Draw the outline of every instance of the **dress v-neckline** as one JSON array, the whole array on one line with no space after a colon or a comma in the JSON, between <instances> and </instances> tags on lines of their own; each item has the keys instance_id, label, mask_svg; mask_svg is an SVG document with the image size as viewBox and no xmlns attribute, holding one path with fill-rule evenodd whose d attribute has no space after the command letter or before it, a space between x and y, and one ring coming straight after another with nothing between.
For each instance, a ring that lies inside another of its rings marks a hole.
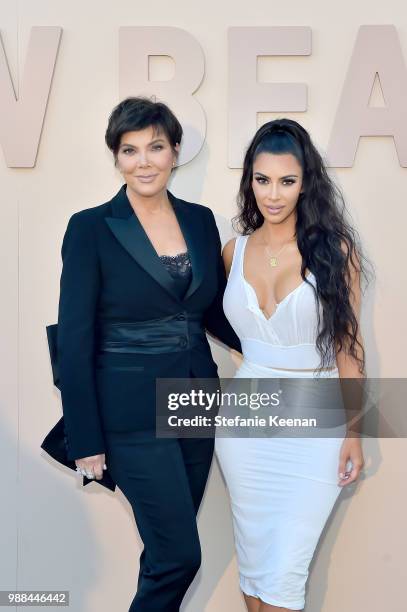
<instances>
[{"instance_id":1,"label":"dress v-neckline","mask_svg":"<svg viewBox=\"0 0 407 612\"><path fill-rule=\"evenodd\" d=\"M244 242L240 258L240 271L241 277L245 286L251 291L255 301L255 305L258 311L262 316L267 323L276 315L278 310L280 306L288 300L288 299L305 285L308 284L306 280L303 279L299 285L298 285L285 296L280 302L276 302L276 306L274 310L268 318L260 307L258 298L256 292L254 288L246 279L244 273L244 259L246 246L249 236L248 234L242 238L244 238ZM311 271L306 275L306 279L309 279L310 276L314 276Z\"/></svg>"}]
</instances>

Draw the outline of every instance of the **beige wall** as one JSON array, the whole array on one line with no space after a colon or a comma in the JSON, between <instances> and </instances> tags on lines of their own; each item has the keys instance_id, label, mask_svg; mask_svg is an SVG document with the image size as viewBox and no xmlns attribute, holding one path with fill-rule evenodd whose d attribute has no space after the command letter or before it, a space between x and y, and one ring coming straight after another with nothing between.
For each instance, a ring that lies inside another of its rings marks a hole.
<instances>
[{"instance_id":1,"label":"beige wall","mask_svg":"<svg viewBox=\"0 0 407 612\"><path fill-rule=\"evenodd\" d=\"M0 250L1 323L0 364L0 463L3 469L0 511L0 589L69 589L74 612L125 610L135 588L140 547L130 508L119 491L114 496L91 484L83 491L75 478L40 454L39 443L60 415L60 398L52 386L44 326L56 321L60 267L60 245L67 221L72 212L103 202L116 192L121 184L103 140L107 116L118 100L118 27L129 25L176 26L191 32L203 49L206 63L205 78L195 95L207 113L207 138L199 155L178 170L170 188L180 197L212 206L224 239L230 234L229 219L233 217L240 170L227 168L228 78L227 29L232 26L299 25L312 27L313 49L309 58L266 58L260 63L261 79L308 83L308 111L296 113L280 113L298 120L309 130L322 152L326 150L339 98L360 24L395 24L407 59L407 10L402 0L375 3L365 0L330 3L318 0L271 3L267 0L193 3L188 1L142 3L131 0L108 1L2 0L0 7L0 30L17 93L31 26L56 25L64 28L36 164L32 169L12 169L0 160L1 200ZM309 612L342 612L398 610L405 606L404 588L407 577L405 558L407 540L403 508L406 504L405 467L406 440L366 440L367 474L354 491L344 490L325 531L312 566L308 598ZM392 137L362 138L353 168L332 170L343 188L369 255L376 265L377 282L365 299L363 324L370 376L407 377L405 354L407 297L405 265L407 170L399 165ZM228 499L217 467L214 463L199 521L204 557L204 564L187 597L187 612L236 612L245 610L238 589ZM233 374L233 365L222 349L214 347L223 375ZM158 59L157 74L167 71L167 63ZM259 123L278 115L261 113Z\"/></svg>"}]
</instances>

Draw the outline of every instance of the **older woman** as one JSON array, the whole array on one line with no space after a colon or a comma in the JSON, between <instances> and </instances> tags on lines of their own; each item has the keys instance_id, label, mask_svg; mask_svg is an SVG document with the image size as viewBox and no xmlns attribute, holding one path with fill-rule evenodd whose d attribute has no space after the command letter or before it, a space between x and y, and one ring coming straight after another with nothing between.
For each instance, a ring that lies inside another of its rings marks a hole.
<instances>
[{"instance_id":1,"label":"older woman","mask_svg":"<svg viewBox=\"0 0 407 612\"><path fill-rule=\"evenodd\" d=\"M113 198L106 203L75 213L69 221L62 248L63 266L60 290L57 345L59 374L68 456L88 478L102 479L104 466L131 504L144 547L141 557L138 589L129 610L171 612L177 610L200 565L200 546L196 522L196 514L202 498L213 453L213 439L172 439L155 437L155 382L157 377L217 377L217 369L205 334L207 330L231 347L241 350L239 340L223 314L222 299L226 281L218 232L213 214L208 207L180 200L167 190L167 183L176 164L182 135L182 126L166 105L143 98L127 98L116 107L110 116L105 138L125 182Z\"/></svg>"}]
</instances>

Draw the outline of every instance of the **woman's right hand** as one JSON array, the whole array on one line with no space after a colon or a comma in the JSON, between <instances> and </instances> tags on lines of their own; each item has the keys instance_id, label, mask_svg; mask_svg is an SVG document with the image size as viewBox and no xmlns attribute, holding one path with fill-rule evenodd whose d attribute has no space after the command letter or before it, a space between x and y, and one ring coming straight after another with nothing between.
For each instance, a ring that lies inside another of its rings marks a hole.
<instances>
[{"instance_id":1,"label":"woman's right hand","mask_svg":"<svg viewBox=\"0 0 407 612\"><path fill-rule=\"evenodd\" d=\"M77 467L84 470L89 474L93 474L96 479L99 480L102 478L104 469L107 469L105 462L105 453L78 459L74 460Z\"/></svg>"}]
</instances>

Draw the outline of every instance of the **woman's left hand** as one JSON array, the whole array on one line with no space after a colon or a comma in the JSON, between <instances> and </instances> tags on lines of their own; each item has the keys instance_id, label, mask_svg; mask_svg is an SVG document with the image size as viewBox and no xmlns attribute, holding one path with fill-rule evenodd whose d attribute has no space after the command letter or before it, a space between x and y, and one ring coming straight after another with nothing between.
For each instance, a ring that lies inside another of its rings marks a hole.
<instances>
[{"instance_id":1,"label":"woman's left hand","mask_svg":"<svg viewBox=\"0 0 407 612\"><path fill-rule=\"evenodd\" d=\"M364 465L364 459L361 445L361 441L359 437L345 437L341 447L339 466L339 479L338 486L345 486L355 481L358 477ZM351 471L345 471L348 460L352 465Z\"/></svg>"}]
</instances>

